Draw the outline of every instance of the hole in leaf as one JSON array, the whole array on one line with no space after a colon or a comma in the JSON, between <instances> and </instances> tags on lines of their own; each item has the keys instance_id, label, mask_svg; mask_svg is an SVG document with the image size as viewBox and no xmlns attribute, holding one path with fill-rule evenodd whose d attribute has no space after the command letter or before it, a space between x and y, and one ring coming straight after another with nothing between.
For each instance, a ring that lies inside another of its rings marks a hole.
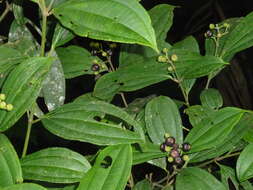
<instances>
[{"instance_id":1,"label":"hole in leaf","mask_svg":"<svg viewBox=\"0 0 253 190\"><path fill-rule=\"evenodd\" d=\"M84 72L88 72L88 69L85 69Z\"/></svg>"},{"instance_id":2,"label":"hole in leaf","mask_svg":"<svg viewBox=\"0 0 253 190\"><path fill-rule=\"evenodd\" d=\"M60 14L59 13L59 17L62 17L64 15Z\"/></svg>"},{"instance_id":3,"label":"hole in leaf","mask_svg":"<svg viewBox=\"0 0 253 190\"><path fill-rule=\"evenodd\" d=\"M70 21L70 24L73 25L74 25L73 21Z\"/></svg>"},{"instance_id":4,"label":"hole in leaf","mask_svg":"<svg viewBox=\"0 0 253 190\"><path fill-rule=\"evenodd\" d=\"M112 162L112 158L110 156L106 156L103 160L100 165L101 167L106 169L107 168L111 166Z\"/></svg>"},{"instance_id":5,"label":"hole in leaf","mask_svg":"<svg viewBox=\"0 0 253 190\"><path fill-rule=\"evenodd\" d=\"M121 86L123 86L125 84L122 82L118 84Z\"/></svg>"},{"instance_id":6,"label":"hole in leaf","mask_svg":"<svg viewBox=\"0 0 253 190\"><path fill-rule=\"evenodd\" d=\"M94 117L93 118L93 119L99 122L101 121L101 117L97 116L96 116Z\"/></svg>"},{"instance_id":7,"label":"hole in leaf","mask_svg":"<svg viewBox=\"0 0 253 190\"><path fill-rule=\"evenodd\" d=\"M113 81L116 83L119 81L117 79Z\"/></svg>"}]
</instances>

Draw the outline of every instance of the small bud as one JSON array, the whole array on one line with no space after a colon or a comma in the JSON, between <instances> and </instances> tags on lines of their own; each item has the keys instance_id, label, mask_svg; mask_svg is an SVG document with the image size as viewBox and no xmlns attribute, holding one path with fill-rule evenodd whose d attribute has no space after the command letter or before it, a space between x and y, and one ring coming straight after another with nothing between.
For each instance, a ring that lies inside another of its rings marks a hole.
<instances>
[{"instance_id":1,"label":"small bud","mask_svg":"<svg viewBox=\"0 0 253 190\"><path fill-rule=\"evenodd\" d=\"M183 143L182 145L182 149L185 153L186 152L190 151L191 147L191 145L190 144L186 142L187 143Z\"/></svg>"},{"instance_id":2,"label":"small bud","mask_svg":"<svg viewBox=\"0 0 253 190\"><path fill-rule=\"evenodd\" d=\"M0 100L5 100L6 99L6 95L2 93L0 95Z\"/></svg>"},{"instance_id":3,"label":"small bud","mask_svg":"<svg viewBox=\"0 0 253 190\"><path fill-rule=\"evenodd\" d=\"M230 24L226 23L224 23L223 26L228 28L229 26L230 28Z\"/></svg>"},{"instance_id":4,"label":"small bud","mask_svg":"<svg viewBox=\"0 0 253 190\"><path fill-rule=\"evenodd\" d=\"M169 137L165 139L165 143L167 146L171 146L172 147L175 143L175 138L173 137Z\"/></svg>"},{"instance_id":5,"label":"small bud","mask_svg":"<svg viewBox=\"0 0 253 190\"><path fill-rule=\"evenodd\" d=\"M11 104L7 104L6 106L6 110L9 111L13 110L13 105Z\"/></svg>"},{"instance_id":6,"label":"small bud","mask_svg":"<svg viewBox=\"0 0 253 190\"><path fill-rule=\"evenodd\" d=\"M171 56L171 60L175 62L178 61L178 56L176 54L172 54Z\"/></svg>"},{"instance_id":7,"label":"small bud","mask_svg":"<svg viewBox=\"0 0 253 190\"><path fill-rule=\"evenodd\" d=\"M102 54L103 57L106 57L107 55L107 53L103 51Z\"/></svg>"},{"instance_id":8,"label":"small bud","mask_svg":"<svg viewBox=\"0 0 253 190\"><path fill-rule=\"evenodd\" d=\"M100 65L98 64L94 64L91 66L91 70L96 72L100 70Z\"/></svg>"},{"instance_id":9,"label":"small bud","mask_svg":"<svg viewBox=\"0 0 253 190\"><path fill-rule=\"evenodd\" d=\"M182 158L184 161L188 161L189 160L189 156L187 155L183 155L183 158Z\"/></svg>"},{"instance_id":10,"label":"small bud","mask_svg":"<svg viewBox=\"0 0 253 190\"><path fill-rule=\"evenodd\" d=\"M167 48L163 48L162 52L165 53L169 52L168 51L168 49Z\"/></svg>"},{"instance_id":11,"label":"small bud","mask_svg":"<svg viewBox=\"0 0 253 190\"><path fill-rule=\"evenodd\" d=\"M173 72L174 70L172 66L170 66L167 68L169 72Z\"/></svg>"},{"instance_id":12,"label":"small bud","mask_svg":"<svg viewBox=\"0 0 253 190\"><path fill-rule=\"evenodd\" d=\"M214 29L215 29L215 25L214 24L210 24L209 27L211 30Z\"/></svg>"},{"instance_id":13,"label":"small bud","mask_svg":"<svg viewBox=\"0 0 253 190\"><path fill-rule=\"evenodd\" d=\"M2 101L1 103L0 101L0 109L6 109L6 102Z\"/></svg>"},{"instance_id":14,"label":"small bud","mask_svg":"<svg viewBox=\"0 0 253 190\"><path fill-rule=\"evenodd\" d=\"M169 133L165 133L164 137L167 138L171 136Z\"/></svg>"},{"instance_id":15,"label":"small bud","mask_svg":"<svg viewBox=\"0 0 253 190\"><path fill-rule=\"evenodd\" d=\"M158 58L158 62L162 62L163 63L167 62L167 58L164 56L160 55Z\"/></svg>"},{"instance_id":16,"label":"small bud","mask_svg":"<svg viewBox=\"0 0 253 190\"><path fill-rule=\"evenodd\" d=\"M96 72L93 73L96 75L98 75L100 73L96 71Z\"/></svg>"},{"instance_id":17,"label":"small bud","mask_svg":"<svg viewBox=\"0 0 253 190\"><path fill-rule=\"evenodd\" d=\"M168 159L167 159L169 163L171 163L175 160L174 159L173 157L168 157Z\"/></svg>"},{"instance_id":18,"label":"small bud","mask_svg":"<svg viewBox=\"0 0 253 190\"><path fill-rule=\"evenodd\" d=\"M221 38L222 36L221 32L220 34L219 32L217 35L218 38Z\"/></svg>"}]
</instances>

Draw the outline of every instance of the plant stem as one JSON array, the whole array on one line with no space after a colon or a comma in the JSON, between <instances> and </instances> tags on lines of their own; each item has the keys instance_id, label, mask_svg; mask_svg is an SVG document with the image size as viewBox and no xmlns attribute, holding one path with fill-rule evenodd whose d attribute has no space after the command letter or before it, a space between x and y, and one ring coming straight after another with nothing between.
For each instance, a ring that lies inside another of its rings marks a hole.
<instances>
[{"instance_id":1,"label":"plant stem","mask_svg":"<svg viewBox=\"0 0 253 190\"><path fill-rule=\"evenodd\" d=\"M47 9L45 3L45 1L44 0L40 0L39 3L40 3L40 7L42 15L42 34L41 38L42 36L41 43L41 55L42 57L45 56L45 49L46 39L47 23L47 18L48 14Z\"/></svg>"},{"instance_id":2,"label":"plant stem","mask_svg":"<svg viewBox=\"0 0 253 190\"><path fill-rule=\"evenodd\" d=\"M233 152L235 153L227 154L226 155L216 158L213 159L203 163L197 166L199 167L203 167L214 162L220 161L224 159L236 156L240 154L242 152Z\"/></svg>"},{"instance_id":3,"label":"plant stem","mask_svg":"<svg viewBox=\"0 0 253 190\"><path fill-rule=\"evenodd\" d=\"M28 146L30 137L31 129L33 121L33 113L31 112L29 113L28 114L28 123L26 135L24 145L22 154L22 158L26 156Z\"/></svg>"},{"instance_id":4,"label":"plant stem","mask_svg":"<svg viewBox=\"0 0 253 190\"><path fill-rule=\"evenodd\" d=\"M7 0L4 2L6 2L6 6L4 11L0 17L0 22L3 20L11 9L11 7Z\"/></svg>"}]
</instances>

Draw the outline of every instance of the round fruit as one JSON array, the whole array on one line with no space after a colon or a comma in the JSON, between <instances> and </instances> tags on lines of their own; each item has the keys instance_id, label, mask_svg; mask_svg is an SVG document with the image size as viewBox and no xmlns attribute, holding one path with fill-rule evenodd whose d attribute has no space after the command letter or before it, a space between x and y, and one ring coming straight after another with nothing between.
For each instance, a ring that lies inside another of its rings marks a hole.
<instances>
[{"instance_id":1,"label":"round fruit","mask_svg":"<svg viewBox=\"0 0 253 190\"><path fill-rule=\"evenodd\" d=\"M209 38L213 36L213 33L209 30L205 33L205 37Z\"/></svg>"},{"instance_id":2,"label":"round fruit","mask_svg":"<svg viewBox=\"0 0 253 190\"><path fill-rule=\"evenodd\" d=\"M91 68L92 71L99 71L100 69L100 65L98 64L93 64Z\"/></svg>"},{"instance_id":3,"label":"round fruit","mask_svg":"<svg viewBox=\"0 0 253 190\"><path fill-rule=\"evenodd\" d=\"M176 54L172 54L171 56L171 60L175 62L176 61L178 60L178 56Z\"/></svg>"},{"instance_id":4,"label":"round fruit","mask_svg":"<svg viewBox=\"0 0 253 190\"><path fill-rule=\"evenodd\" d=\"M160 146L160 150L164 152L167 150L165 150L166 148L166 144L164 143L163 142Z\"/></svg>"},{"instance_id":5,"label":"round fruit","mask_svg":"<svg viewBox=\"0 0 253 190\"><path fill-rule=\"evenodd\" d=\"M191 145L190 144L186 142L187 143L183 143L182 145L182 149L185 153L186 152L190 151L191 147Z\"/></svg>"},{"instance_id":6,"label":"round fruit","mask_svg":"<svg viewBox=\"0 0 253 190\"><path fill-rule=\"evenodd\" d=\"M172 147L175 143L175 138L173 137L169 137L165 139L165 143L167 146L171 146Z\"/></svg>"},{"instance_id":7,"label":"round fruit","mask_svg":"<svg viewBox=\"0 0 253 190\"><path fill-rule=\"evenodd\" d=\"M173 157L168 157L168 159L167 159L169 163L171 163L175 160L174 159Z\"/></svg>"},{"instance_id":8,"label":"round fruit","mask_svg":"<svg viewBox=\"0 0 253 190\"><path fill-rule=\"evenodd\" d=\"M11 104L7 104L6 106L6 110L9 111L13 110L13 105Z\"/></svg>"},{"instance_id":9,"label":"round fruit","mask_svg":"<svg viewBox=\"0 0 253 190\"><path fill-rule=\"evenodd\" d=\"M174 158L179 157L180 156L180 152L178 150L174 149L172 149L170 153L170 156Z\"/></svg>"},{"instance_id":10,"label":"round fruit","mask_svg":"<svg viewBox=\"0 0 253 190\"><path fill-rule=\"evenodd\" d=\"M182 158L180 157L176 157L174 160L174 162L178 165L182 165L184 162Z\"/></svg>"},{"instance_id":11,"label":"round fruit","mask_svg":"<svg viewBox=\"0 0 253 190\"><path fill-rule=\"evenodd\" d=\"M6 95L1 93L0 96L0 100L5 100L6 99Z\"/></svg>"},{"instance_id":12,"label":"round fruit","mask_svg":"<svg viewBox=\"0 0 253 190\"><path fill-rule=\"evenodd\" d=\"M183 158L182 158L184 161L188 161L189 160L189 156L187 155L183 155Z\"/></svg>"}]
</instances>

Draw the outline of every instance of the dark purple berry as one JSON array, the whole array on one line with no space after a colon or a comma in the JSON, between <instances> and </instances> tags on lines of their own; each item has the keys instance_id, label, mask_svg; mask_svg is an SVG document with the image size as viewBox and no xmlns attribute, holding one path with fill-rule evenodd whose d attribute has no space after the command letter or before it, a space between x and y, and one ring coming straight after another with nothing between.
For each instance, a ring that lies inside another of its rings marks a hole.
<instances>
[{"instance_id":1,"label":"dark purple berry","mask_svg":"<svg viewBox=\"0 0 253 190\"><path fill-rule=\"evenodd\" d=\"M96 64L93 64L91 68L92 71L99 71L100 69L100 65Z\"/></svg>"},{"instance_id":2,"label":"dark purple berry","mask_svg":"<svg viewBox=\"0 0 253 190\"><path fill-rule=\"evenodd\" d=\"M172 145L173 149L178 149L179 147L179 145L175 143L175 144Z\"/></svg>"},{"instance_id":3,"label":"dark purple berry","mask_svg":"<svg viewBox=\"0 0 253 190\"><path fill-rule=\"evenodd\" d=\"M185 153L186 152L190 151L191 147L191 145L190 144L186 142L187 143L183 143L182 145L182 149Z\"/></svg>"},{"instance_id":4,"label":"dark purple berry","mask_svg":"<svg viewBox=\"0 0 253 190\"><path fill-rule=\"evenodd\" d=\"M171 146L172 147L175 143L175 138L173 137L169 137L165 139L165 143L167 146Z\"/></svg>"},{"instance_id":5,"label":"dark purple berry","mask_svg":"<svg viewBox=\"0 0 253 190\"><path fill-rule=\"evenodd\" d=\"M205 34L206 37L209 38L213 36L213 35L212 31L208 30Z\"/></svg>"},{"instance_id":6,"label":"dark purple berry","mask_svg":"<svg viewBox=\"0 0 253 190\"><path fill-rule=\"evenodd\" d=\"M174 160L175 164L179 165L183 165L184 162L182 158L180 157L176 157Z\"/></svg>"},{"instance_id":7,"label":"dark purple berry","mask_svg":"<svg viewBox=\"0 0 253 190\"><path fill-rule=\"evenodd\" d=\"M180 156L180 152L176 149L172 149L170 153L170 156L174 158L179 157Z\"/></svg>"},{"instance_id":8,"label":"dark purple berry","mask_svg":"<svg viewBox=\"0 0 253 190\"><path fill-rule=\"evenodd\" d=\"M160 150L164 152L167 150L165 150L166 148L166 144L164 143L163 142L160 146Z\"/></svg>"}]
</instances>

